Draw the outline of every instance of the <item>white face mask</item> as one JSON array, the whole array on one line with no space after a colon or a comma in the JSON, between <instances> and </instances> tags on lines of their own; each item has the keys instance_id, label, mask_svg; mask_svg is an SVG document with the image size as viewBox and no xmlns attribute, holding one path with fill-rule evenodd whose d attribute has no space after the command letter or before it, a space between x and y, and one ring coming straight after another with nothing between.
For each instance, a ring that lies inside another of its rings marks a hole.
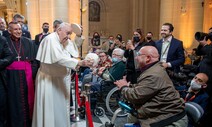
<instances>
[{"instance_id":1,"label":"white face mask","mask_svg":"<svg viewBox=\"0 0 212 127\"><path fill-rule=\"evenodd\" d=\"M190 85L191 89L195 91L199 91L202 87L201 88L201 84L196 83L195 80L192 80Z\"/></svg>"}]
</instances>

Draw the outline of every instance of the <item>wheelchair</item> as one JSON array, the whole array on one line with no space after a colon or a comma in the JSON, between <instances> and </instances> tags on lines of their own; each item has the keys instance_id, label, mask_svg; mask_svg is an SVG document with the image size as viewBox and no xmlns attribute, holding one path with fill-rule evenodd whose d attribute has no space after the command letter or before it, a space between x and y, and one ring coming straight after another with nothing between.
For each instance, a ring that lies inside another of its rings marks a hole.
<instances>
[{"instance_id":1,"label":"wheelchair","mask_svg":"<svg viewBox=\"0 0 212 127\"><path fill-rule=\"evenodd\" d=\"M95 116L102 117L104 116L106 112L104 109L108 109L107 110L108 115L114 115L114 113L119 107L119 106L118 102L123 99L120 92L116 86L117 85L114 85L112 81L100 80L97 79L98 82L100 86L96 88L95 86L96 84L91 85L91 90L90 99L91 109L93 112ZM82 82L82 86L81 89L84 90L83 87L85 84L90 83L94 80L94 76L91 74L87 74L89 75L85 75ZM126 116L127 114L127 113L123 111L118 114L118 117Z\"/></svg>"}]
</instances>

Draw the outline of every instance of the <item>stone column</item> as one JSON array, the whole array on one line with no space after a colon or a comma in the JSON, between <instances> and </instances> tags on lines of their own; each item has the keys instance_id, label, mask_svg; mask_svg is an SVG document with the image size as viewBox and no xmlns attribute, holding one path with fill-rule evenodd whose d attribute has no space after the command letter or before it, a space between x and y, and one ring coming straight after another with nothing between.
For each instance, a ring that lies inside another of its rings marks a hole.
<instances>
[{"instance_id":1,"label":"stone column","mask_svg":"<svg viewBox=\"0 0 212 127\"><path fill-rule=\"evenodd\" d=\"M161 28L162 24L164 24L166 22L173 23L173 12L174 4L174 0L161 0L160 15L160 20L159 31ZM159 34L159 38L161 38L160 36Z\"/></svg>"},{"instance_id":2,"label":"stone column","mask_svg":"<svg viewBox=\"0 0 212 127\"><path fill-rule=\"evenodd\" d=\"M177 21L179 24L178 29L179 35L179 39L183 40L183 44L185 49L190 51L192 48L197 47L199 43L196 41L194 36L197 31L202 31L203 27L203 8L201 2L203 1L195 0L186 0L186 13L184 14L181 13L180 18L181 19Z\"/></svg>"},{"instance_id":3,"label":"stone column","mask_svg":"<svg viewBox=\"0 0 212 127\"><path fill-rule=\"evenodd\" d=\"M212 26L212 1L210 0L205 0L203 8L204 8L204 17L203 30L204 32L208 32L209 28L211 28Z\"/></svg>"},{"instance_id":4,"label":"stone column","mask_svg":"<svg viewBox=\"0 0 212 127\"><path fill-rule=\"evenodd\" d=\"M51 9L53 13L53 21L56 19L61 19L65 22L68 22L69 20L69 15L73 14L71 13L73 12L69 12L69 8L73 7L74 6L76 5L73 3L72 2L74 0L71 0L71 3L72 4L69 4L69 0L54 0L53 3L53 5ZM68 6L71 5L72 5L73 6ZM44 0L40 0L42 1Z\"/></svg>"},{"instance_id":5,"label":"stone column","mask_svg":"<svg viewBox=\"0 0 212 127\"><path fill-rule=\"evenodd\" d=\"M27 18L29 30L31 34L32 40L34 40L35 35L39 33L40 31L40 20L39 5L39 1L37 0L28 0L27 5Z\"/></svg>"},{"instance_id":6,"label":"stone column","mask_svg":"<svg viewBox=\"0 0 212 127\"><path fill-rule=\"evenodd\" d=\"M82 47L82 56L84 56L88 53L89 39L89 24L88 20L89 16L88 0L82 0L82 21L83 31L83 35L85 38L85 40Z\"/></svg>"},{"instance_id":7,"label":"stone column","mask_svg":"<svg viewBox=\"0 0 212 127\"><path fill-rule=\"evenodd\" d=\"M143 19L141 19L143 15L143 5L142 7L143 3L143 0L131 0L130 3L131 8L130 11L130 18L129 16L131 24L130 29L130 33L133 33L133 31L137 28L141 26L142 22L139 22ZM133 34L129 34L131 35Z\"/></svg>"}]
</instances>

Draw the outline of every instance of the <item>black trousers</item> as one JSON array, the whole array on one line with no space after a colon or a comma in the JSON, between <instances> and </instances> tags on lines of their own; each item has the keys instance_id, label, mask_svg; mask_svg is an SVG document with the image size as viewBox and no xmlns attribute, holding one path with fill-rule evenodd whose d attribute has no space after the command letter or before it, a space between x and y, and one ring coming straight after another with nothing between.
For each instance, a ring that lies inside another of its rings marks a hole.
<instances>
[{"instance_id":1,"label":"black trousers","mask_svg":"<svg viewBox=\"0 0 212 127\"><path fill-rule=\"evenodd\" d=\"M6 122L7 114L6 116L7 112L7 95L6 90L2 82L0 80L0 127L6 127Z\"/></svg>"}]
</instances>

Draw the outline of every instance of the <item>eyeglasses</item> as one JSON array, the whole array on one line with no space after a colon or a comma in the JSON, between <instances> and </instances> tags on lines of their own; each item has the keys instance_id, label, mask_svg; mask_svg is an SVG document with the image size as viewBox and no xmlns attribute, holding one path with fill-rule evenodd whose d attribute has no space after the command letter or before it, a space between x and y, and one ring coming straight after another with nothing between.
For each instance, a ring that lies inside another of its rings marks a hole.
<instances>
[{"instance_id":1,"label":"eyeglasses","mask_svg":"<svg viewBox=\"0 0 212 127\"><path fill-rule=\"evenodd\" d=\"M122 55L115 54L111 54L114 56L120 56Z\"/></svg>"},{"instance_id":2,"label":"eyeglasses","mask_svg":"<svg viewBox=\"0 0 212 127\"><path fill-rule=\"evenodd\" d=\"M142 54L139 52L136 53L137 55L138 56L146 55L147 54Z\"/></svg>"}]
</instances>

